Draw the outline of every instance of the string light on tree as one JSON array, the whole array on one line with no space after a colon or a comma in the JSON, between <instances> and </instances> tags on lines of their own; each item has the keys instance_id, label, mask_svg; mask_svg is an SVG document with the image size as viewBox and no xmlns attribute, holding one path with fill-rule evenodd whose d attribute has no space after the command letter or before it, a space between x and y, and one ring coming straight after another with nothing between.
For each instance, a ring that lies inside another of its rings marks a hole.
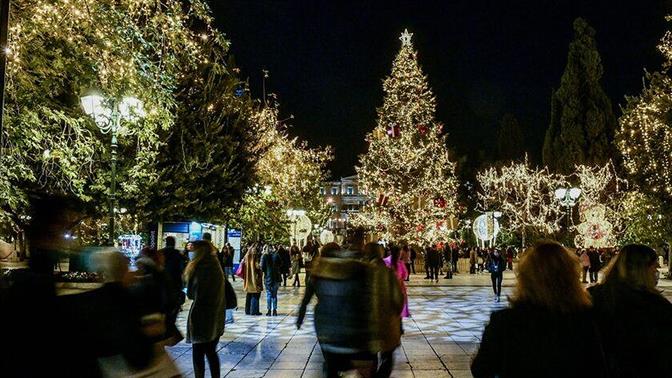
<instances>
[{"instance_id":1,"label":"string light on tree","mask_svg":"<svg viewBox=\"0 0 672 378\"><path fill-rule=\"evenodd\" d=\"M385 199L369 204L356 216L352 218L352 223L375 229L385 238L393 240L402 239L432 241L448 237L450 230L436 224L457 213L455 197L457 182L454 172L455 164L449 160L446 148L446 138L435 120L435 100L417 60L417 52L413 49L412 34L406 30L400 35L401 48L393 63L392 71L383 84L384 95L383 105L377 109L377 124L373 131L365 137L369 145L368 152L361 156L357 170L361 187L367 192Z\"/></svg>"}]
</instances>

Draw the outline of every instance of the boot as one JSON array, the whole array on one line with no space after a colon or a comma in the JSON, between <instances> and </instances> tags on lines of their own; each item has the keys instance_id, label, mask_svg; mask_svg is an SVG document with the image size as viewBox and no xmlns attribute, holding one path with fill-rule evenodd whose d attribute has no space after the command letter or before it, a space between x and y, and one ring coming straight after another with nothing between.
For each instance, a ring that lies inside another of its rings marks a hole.
<instances>
[{"instance_id":1,"label":"boot","mask_svg":"<svg viewBox=\"0 0 672 378\"><path fill-rule=\"evenodd\" d=\"M271 310L269 309L266 314L266 316L271 316Z\"/></svg>"},{"instance_id":2,"label":"boot","mask_svg":"<svg viewBox=\"0 0 672 378\"><path fill-rule=\"evenodd\" d=\"M272 316L277 316L278 314L277 315L277 310L274 309L272 312Z\"/></svg>"}]
</instances>

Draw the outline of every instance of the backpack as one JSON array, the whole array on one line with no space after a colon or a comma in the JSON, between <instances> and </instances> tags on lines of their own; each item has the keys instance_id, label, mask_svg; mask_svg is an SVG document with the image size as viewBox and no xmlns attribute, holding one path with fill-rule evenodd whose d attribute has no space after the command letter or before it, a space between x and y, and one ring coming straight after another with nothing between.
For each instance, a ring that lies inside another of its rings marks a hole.
<instances>
[{"instance_id":1,"label":"backpack","mask_svg":"<svg viewBox=\"0 0 672 378\"><path fill-rule=\"evenodd\" d=\"M234 309L238 307L237 304L237 299L235 291L232 286L228 279L225 279L225 296L226 304L225 308L228 310L229 309Z\"/></svg>"}]
</instances>

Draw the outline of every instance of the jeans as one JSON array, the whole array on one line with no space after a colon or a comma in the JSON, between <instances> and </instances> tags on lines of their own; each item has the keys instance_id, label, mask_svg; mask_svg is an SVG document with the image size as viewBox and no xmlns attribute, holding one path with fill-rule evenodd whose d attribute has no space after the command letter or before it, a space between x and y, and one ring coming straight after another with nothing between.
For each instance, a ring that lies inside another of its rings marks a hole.
<instances>
[{"instance_id":1,"label":"jeans","mask_svg":"<svg viewBox=\"0 0 672 378\"><path fill-rule=\"evenodd\" d=\"M277 294L279 286L279 282L275 282L269 283L267 281L266 285L266 289L267 307L268 311L275 310L277 311Z\"/></svg>"},{"instance_id":2,"label":"jeans","mask_svg":"<svg viewBox=\"0 0 672 378\"><path fill-rule=\"evenodd\" d=\"M230 276L229 275L232 277L232 281L235 281L235 275L233 271L233 267L224 267L225 278L226 277Z\"/></svg>"},{"instance_id":3,"label":"jeans","mask_svg":"<svg viewBox=\"0 0 672 378\"><path fill-rule=\"evenodd\" d=\"M439 274L439 267L437 266L430 266L430 278L433 279L438 280Z\"/></svg>"},{"instance_id":4,"label":"jeans","mask_svg":"<svg viewBox=\"0 0 672 378\"><path fill-rule=\"evenodd\" d=\"M495 273L491 273L491 278L493 290L495 295L498 297L501 295L501 288L503 277L503 273L501 272L493 272Z\"/></svg>"},{"instance_id":5,"label":"jeans","mask_svg":"<svg viewBox=\"0 0 672 378\"><path fill-rule=\"evenodd\" d=\"M589 268L590 267L585 266L581 268L583 269L582 277L582 282L585 283L587 282L587 275Z\"/></svg>"},{"instance_id":6,"label":"jeans","mask_svg":"<svg viewBox=\"0 0 672 378\"><path fill-rule=\"evenodd\" d=\"M245 312L246 315L256 315L260 313L259 310L259 303L260 293L247 293L246 297Z\"/></svg>"}]
</instances>

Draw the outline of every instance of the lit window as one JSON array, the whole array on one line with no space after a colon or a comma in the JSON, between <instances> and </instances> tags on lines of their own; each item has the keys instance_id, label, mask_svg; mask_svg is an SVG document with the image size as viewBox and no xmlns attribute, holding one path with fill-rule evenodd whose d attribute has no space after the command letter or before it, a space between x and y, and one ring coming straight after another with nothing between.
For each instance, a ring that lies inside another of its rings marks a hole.
<instances>
[{"instance_id":1,"label":"lit window","mask_svg":"<svg viewBox=\"0 0 672 378\"><path fill-rule=\"evenodd\" d=\"M338 187L332 187L331 190L331 194L333 195L337 195L338 193Z\"/></svg>"},{"instance_id":2,"label":"lit window","mask_svg":"<svg viewBox=\"0 0 672 378\"><path fill-rule=\"evenodd\" d=\"M326 188L322 187L320 189L320 195L325 195L325 189Z\"/></svg>"},{"instance_id":3,"label":"lit window","mask_svg":"<svg viewBox=\"0 0 672 378\"><path fill-rule=\"evenodd\" d=\"M346 194L349 195L353 195L354 193L354 188L352 186L348 186L346 189Z\"/></svg>"}]
</instances>

